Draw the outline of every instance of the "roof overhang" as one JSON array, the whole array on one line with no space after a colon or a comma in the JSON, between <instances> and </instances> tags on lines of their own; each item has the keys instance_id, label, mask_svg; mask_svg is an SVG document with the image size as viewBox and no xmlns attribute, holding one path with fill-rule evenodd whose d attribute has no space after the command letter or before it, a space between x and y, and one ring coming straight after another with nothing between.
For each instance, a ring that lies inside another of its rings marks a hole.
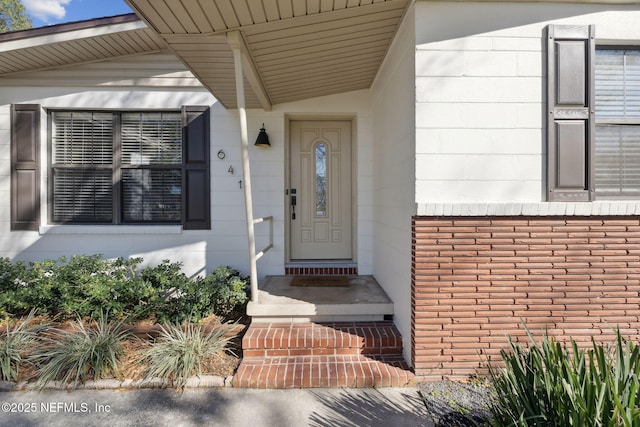
<instances>
[{"instance_id":1,"label":"roof overhang","mask_svg":"<svg viewBox=\"0 0 640 427\"><path fill-rule=\"evenodd\" d=\"M233 50L239 51L241 56L247 107L269 109L272 105L371 87L411 0L126 0L136 13L0 34L0 77L112 59L124 56L166 51L172 51L214 95L225 107L237 107ZM640 0L542 0L549 3L560 2L622 4L639 4Z\"/></svg>"},{"instance_id":2,"label":"roof overhang","mask_svg":"<svg viewBox=\"0 0 640 427\"><path fill-rule=\"evenodd\" d=\"M245 79L246 107L269 109L271 105L370 87L389 48L410 0L327 1L319 0L170 0L126 0L139 17L150 26L223 105L229 108L236 107L234 67L232 46L241 50Z\"/></svg>"},{"instance_id":3,"label":"roof overhang","mask_svg":"<svg viewBox=\"0 0 640 427\"><path fill-rule=\"evenodd\" d=\"M164 41L151 29L134 14L126 14L107 18L103 18L0 34L0 78L19 73L30 72L110 59L130 55L163 51L169 50Z\"/></svg>"}]
</instances>

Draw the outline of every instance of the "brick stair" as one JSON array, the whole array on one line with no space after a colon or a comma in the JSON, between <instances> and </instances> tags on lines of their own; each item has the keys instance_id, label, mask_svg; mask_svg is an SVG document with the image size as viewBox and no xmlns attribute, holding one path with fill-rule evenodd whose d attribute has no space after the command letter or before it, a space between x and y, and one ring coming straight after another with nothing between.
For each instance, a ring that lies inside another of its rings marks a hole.
<instances>
[{"instance_id":1,"label":"brick stair","mask_svg":"<svg viewBox=\"0 0 640 427\"><path fill-rule=\"evenodd\" d=\"M243 359L233 379L233 387L256 388L303 388L326 387L399 387L413 383L413 377L402 355L402 338L392 322L379 321L375 322L295 323L253 323L243 337Z\"/></svg>"}]
</instances>

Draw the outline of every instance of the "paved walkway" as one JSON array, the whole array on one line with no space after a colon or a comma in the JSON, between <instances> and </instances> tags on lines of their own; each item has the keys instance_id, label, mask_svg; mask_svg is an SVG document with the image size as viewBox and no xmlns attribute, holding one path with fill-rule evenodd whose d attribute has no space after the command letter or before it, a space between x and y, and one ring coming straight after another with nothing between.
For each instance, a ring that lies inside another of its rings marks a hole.
<instances>
[{"instance_id":1,"label":"paved walkway","mask_svg":"<svg viewBox=\"0 0 640 427\"><path fill-rule=\"evenodd\" d=\"M340 426L349 427L372 426L434 426L415 388L351 389L302 389L280 390L226 388L188 389L182 394L169 390L93 390L29 392L0 392L0 426L107 426L111 427L128 426L162 426L289 427L329 427Z\"/></svg>"}]
</instances>

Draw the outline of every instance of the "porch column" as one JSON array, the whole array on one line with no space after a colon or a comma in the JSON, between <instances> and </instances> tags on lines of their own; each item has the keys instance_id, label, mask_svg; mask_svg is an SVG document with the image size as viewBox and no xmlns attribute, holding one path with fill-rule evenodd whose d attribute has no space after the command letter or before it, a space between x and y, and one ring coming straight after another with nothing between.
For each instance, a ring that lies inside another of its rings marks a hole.
<instances>
[{"instance_id":1,"label":"porch column","mask_svg":"<svg viewBox=\"0 0 640 427\"><path fill-rule=\"evenodd\" d=\"M240 121L241 151L243 179L243 185L245 204L247 234L248 238L249 265L250 275L251 298L253 302L257 302L258 294L257 261L256 256L255 241L254 222L251 179L247 124L245 95L244 88L244 77L242 63L242 53L241 36L238 31L227 33L227 40L233 52L234 59L237 102L237 107Z\"/></svg>"}]
</instances>

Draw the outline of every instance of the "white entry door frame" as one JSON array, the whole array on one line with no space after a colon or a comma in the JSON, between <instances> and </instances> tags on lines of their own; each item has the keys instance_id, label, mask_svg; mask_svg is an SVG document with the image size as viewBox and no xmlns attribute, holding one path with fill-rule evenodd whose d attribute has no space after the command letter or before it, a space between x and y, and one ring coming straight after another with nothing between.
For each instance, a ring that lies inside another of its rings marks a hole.
<instances>
[{"instance_id":1,"label":"white entry door frame","mask_svg":"<svg viewBox=\"0 0 640 427\"><path fill-rule=\"evenodd\" d=\"M288 260L296 261L354 260L355 225L353 219L355 210L353 204L354 197L353 157L353 120L341 118L321 119L290 119L288 123L287 187L285 197L288 229Z\"/></svg>"}]
</instances>

